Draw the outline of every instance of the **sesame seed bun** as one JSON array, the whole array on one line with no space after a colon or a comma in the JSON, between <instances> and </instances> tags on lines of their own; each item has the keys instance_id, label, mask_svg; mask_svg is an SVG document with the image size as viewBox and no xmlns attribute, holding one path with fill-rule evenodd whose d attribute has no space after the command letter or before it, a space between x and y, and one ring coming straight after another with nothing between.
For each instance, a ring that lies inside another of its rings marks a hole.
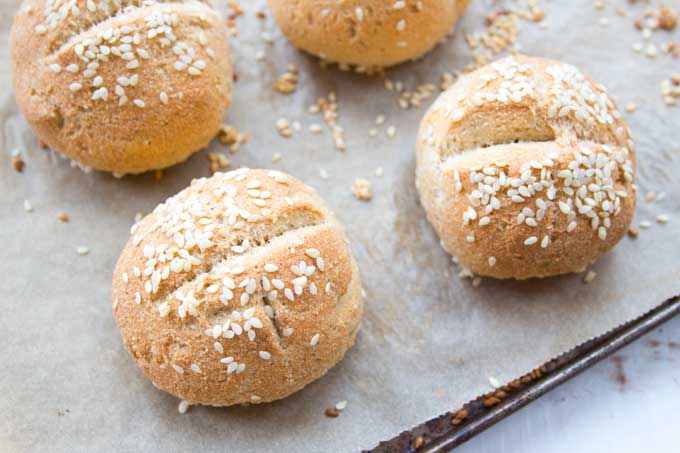
<instances>
[{"instance_id":1,"label":"sesame seed bun","mask_svg":"<svg viewBox=\"0 0 680 453\"><path fill-rule=\"evenodd\" d=\"M340 360L354 341L360 322L362 307L359 273L342 228L333 214L313 190L296 179L276 171L242 169L193 181L189 187L166 201L133 227L132 235L117 264L113 279L113 311L127 349L144 372L158 387L191 403L226 405L267 402L283 398L322 376Z\"/></svg>"},{"instance_id":2,"label":"sesame seed bun","mask_svg":"<svg viewBox=\"0 0 680 453\"><path fill-rule=\"evenodd\" d=\"M469 3L469 0L376 0L364 1L352 0L339 2L330 0L268 0L274 18L287 38L296 47L330 62L354 65L370 68L390 66L421 57L435 46L453 27Z\"/></svg>"},{"instance_id":3,"label":"sesame seed bun","mask_svg":"<svg viewBox=\"0 0 680 453\"><path fill-rule=\"evenodd\" d=\"M429 220L441 238L442 246L467 270L483 276L522 279L582 271L586 266L611 249L625 234L631 222L635 205L635 153L629 129L605 89L572 66L557 61L523 56L505 58L464 76L438 98L423 118L418 136L416 180L421 199Z\"/></svg>"},{"instance_id":4,"label":"sesame seed bun","mask_svg":"<svg viewBox=\"0 0 680 453\"><path fill-rule=\"evenodd\" d=\"M119 173L137 173L169 166L179 162L206 145L216 135L231 100L232 77L231 56L226 26L217 13L205 3L197 1L140 4L132 1L78 2L78 10L67 6L55 7L51 1L25 0L15 18L10 39L14 89L18 106L39 138L51 147L86 167Z\"/></svg>"}]
</instances>

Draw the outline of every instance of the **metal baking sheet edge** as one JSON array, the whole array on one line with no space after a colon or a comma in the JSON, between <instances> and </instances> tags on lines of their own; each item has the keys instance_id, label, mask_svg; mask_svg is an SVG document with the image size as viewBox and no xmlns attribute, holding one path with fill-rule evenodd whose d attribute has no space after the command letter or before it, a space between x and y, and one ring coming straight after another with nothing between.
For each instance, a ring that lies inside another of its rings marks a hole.
<instances>
[{"instance_id":1,"label":"metal baking sheet edge","mask_svg":"<svg viewBox=\"0 0 680 453\"><path fill-rule=\"evenodd\" d=\"M646 313L607 332L583 343L538 367L534 370L502 386L498 389L477 397L459 409L441 415L414 427L389 440L381 442L374 449L363 451L367 453L394 453L398 452L419 453L437 453L451 450L538 398L559 385L662 324L680 313L680 294L669 299Z\"/></svg>"}]
</instances>

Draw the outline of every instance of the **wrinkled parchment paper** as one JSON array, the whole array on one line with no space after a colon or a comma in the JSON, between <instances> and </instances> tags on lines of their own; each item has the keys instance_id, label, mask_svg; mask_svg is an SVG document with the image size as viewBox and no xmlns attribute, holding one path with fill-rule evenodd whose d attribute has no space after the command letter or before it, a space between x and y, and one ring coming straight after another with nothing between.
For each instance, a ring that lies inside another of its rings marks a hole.
<instances>
[{"instance_id":1,"label":"wrinkled parchment paper","mask_svg":"<svg viewBox=\"0 0 680 453\"><path fill-rule=\"evenodd\" d=\"M479 289L458 278L458 269L442 250L419 205L414 185L414 147L417 125L425 109L401 111L379 77L368 78L319 67L314 60L291 49L270 18L262 22L252 14L265 5L263 1L241 2L248 14L239 20L240 36L233 41L235 66L239 77L228 121L251 133L251 139L231 160L235 166L271 167L287 171L317 188L344 222L361 270L366 295L363 325L355 347L324 378L291 397L273 404L222 409L197 407L184 416L177 413L177 400L152 387L125 351L111 314L110 285L112 271L136 212L149 212L155 205L186 186L192 178L210 174L205 151L169 171L157 183L150 174L118 180L105 173L85 174L54 154L42 150L16 108L10 86L6 37L19 0L6 0L0 6L0 117L2 121L0 164L0 291L3 309L0 318L0 451L16 452L139 451L349 451L368 448L410 426L458 406L489 389L488 376L507 381L583 341L636 316L680 290L680 183L680 109L663 106L658 85L680 62L667 56L652 59L632 52L631 45L643 39L632 27L632 17L616 17L612 4L627 6L625 0L611 1L603 12L595 10L590 0L546 3L546 29L524 22L520 38L523 52L572 62L606 85L622 106L635 101L640 110L628 115L639 151L639 203L635 223L648 218L654 225L636 240L628 238L593 267L599 276L587 286L581 274L526 282L497 282L485 279ZM461 32L481 29L484 16L500 3L475 0L454 37L422 60L388 72L389 77L411 87L437 79L441 72L461 68L471 60ZM335 152L329 132L313 136L305 127L322 119L307 113L306 107L332 90L338 93L341 126L346 130L347 152ZM298 91L289 97L274 92L270 86L291 62L300 68ZM374 198L370 203L353 199L349 188L356 177L368 178L373 184ZM281 117L302 122L304 130L288 141L277 134L274 123ZM11 169L11 149L18 148L27 164L23 175ZM343 399L349 403L338 419L325 418L323 410ZM376 139L367 135L378 113L388 116ZM643 196L650 190L667 192L665 201L647 204ZM652 222L661 212L672 216L665 227ZM656 44L680 33L654 34ZM62 211L70 215L70 223L59 222L56 217ZM396 125L395 138L385 136L387 125ZM78 246L90 247L89 256L77 255ZM265 43L261 32L272 33L274 44ZM275 151L284 157L279 163L270 163ZM29 200L35 211L25 212L23 200ZM385 167L382 179L373 174L378 166ZM609 17L609 26L600 26L599 17ZM327 181L319 177L321 167L329 173ZM258 51L265 53L264 61L256 61ZM633 6L639 16L645 5Z\"/></svg>"}]
</instances>

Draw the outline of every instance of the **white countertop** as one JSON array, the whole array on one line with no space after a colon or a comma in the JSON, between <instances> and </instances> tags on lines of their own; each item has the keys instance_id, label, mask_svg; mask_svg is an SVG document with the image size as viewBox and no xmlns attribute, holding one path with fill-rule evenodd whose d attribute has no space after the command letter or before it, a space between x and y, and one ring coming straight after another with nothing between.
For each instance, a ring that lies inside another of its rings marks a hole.
<instances>
[{"instance_id":1,"label":"white countertop","mask_svg":"<svg viewBox=\"0 0 680 453\"><path fill-rule=\"evenodd\" d=\"M456 453L551 452L680 452L680 440L678 436L680 391L680 317L676 317L660 327L532 403L458 448Z\"/></svg>"}]
</instances>

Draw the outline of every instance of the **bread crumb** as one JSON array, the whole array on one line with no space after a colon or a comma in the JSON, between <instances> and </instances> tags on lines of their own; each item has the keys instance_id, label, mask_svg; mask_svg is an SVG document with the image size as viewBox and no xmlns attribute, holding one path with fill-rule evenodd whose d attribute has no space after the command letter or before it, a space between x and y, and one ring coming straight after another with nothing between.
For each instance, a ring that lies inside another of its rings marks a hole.
<instances>
[{"instance_id":1,"label":"bread crumb","mask_svg":"<svg viewBox=\"0 0 680 453\"><path fill-rule=\"evenodd\" d=\"M628 236L634 239L637 239L639 236L639 231L636 229L632 227L630 227L627 232Z\"/></svg>"},{"instance_id":2,"label":"bread crumb","mask_svg":"<svg viewBox=\"0 0 680 453\"><path fill-rule=\"evenodd\" d=\"M338 115L338 107L336 95L334 92L330 92L326 98L319 98L316 105L311 106L308 111L311 113L316 113L321 112L323 116L324 120L331 130L332 136L336 150L341 151L345 151L346 147L344 136L344 129L337 123Z\"/></svg>"},{"instance_id":3,"label":"bread crumb","mask_svg":"<svg viewBox=\"0 0 680 453\"><path fill-rule=\"evenodd\" d=\"M326 408L324 412L325 416L330 418L334 418L338 417L340 412L334 407L330 407L332 408Z\"/></svg>"},{"instance_id":4,"label":"bread crumb","mask_svg":"<svg viewBox=\"0 0 680 453\"><path fill-rule=\"evenodd\" d=\"M214 152L209 152L207 155L210 165L210 169L212 173L214 173L222 169L230 168L231 164L230 161L223 154Z\"/></svg>"},{"instance_id":5,"label":"bread crumb","mask_svg":"<svg viewBox=\"0 0 680 453\"><path fill-rule=\"evenodd\" d=\"M657 15L657 21L658 27L666 31L670 31L676 28L678 19L677 14L673 9L663 3L659 8Z\"/></svg>"},{"instance_id":6,"label":"bread crumb","mask_svg":"<svg viewBox=\"0 0 680 453\"><path fill-rule=\"evenodd\" d=\"M635 102L631 102L627 104L626 103L625 110L626 112L631 113L637 110L637 105Z\"/></svg>"},{"instance_id":7,"label":"bread crumb","mask_svg":"<svg viewBox=\"0 0 680 453\"><path fill-rule=\"evenodd\" d=\"M273 87L274 90L282 94L290 94L296 91L297 85L297 78L295 74L289 71L280 76L274 84Z\"/></svg>"},{"instance_id":8,"label":"bread crumb","mask_svg":"<svg viewBox=\"0 0 680 453\"><path fill-rule=\"evenodd\" d=\"M217 137L221 144L225 145L229 145L235 143L238 138L238 130L234 127L226 124L221 126L220 130L218 132Z\"/></svg>"},{"instance_id":9,"label":"bread crumb","mask_svg":"<svg viewBox=\"0 0 680 453\"><path fill-rule=\"evenodd\" d=\"M157 182L161 180L164 174L164 170L162 169L158 169L154 170L154 180Z\"/></svg>"},{"instance_id":10,"label":"bread crumb","mask_svg":"<svg viewBox=\"0 0 680 453\"><path fill-rule=\"evenodd\" d=\"M469 413L466 409L459 409L453 416L451 420L451 424L454 425L459 425L464 419L468 417Z\"/></svg>"},{"instance_id":11,"label":"bread crumb","mask_svg":"<svg viewBox=\"0 0 680 453\"><path fill-rule=\"evenodd\" d=\"M370 182L365 179L357 178L351 188L353 194L358 200L367 201L372 199L372 194L370 188Z\"/></svg>"},{"instance_id":12,"label":"bread crumb","mask_svg":"<svg viewBox=\"0 0 680 453\"><path fill-rule=\"evenodd\" d=\"M57 219L62 222L66 223L70 221L70 219L68 215L62 212L58 214Z\"/></svg>"},{"instance_id":13,"label":"bread crumb","mask_svg":"<svg viewBox=\"0 0 680 453\"><path fill-rule=\"evenodd\" d=\"M19 173L22 173L25 167L25 162L21 157L17 156L14 156L12 160L12 164L15 171Z\"/></svg>"}]
</instances>

